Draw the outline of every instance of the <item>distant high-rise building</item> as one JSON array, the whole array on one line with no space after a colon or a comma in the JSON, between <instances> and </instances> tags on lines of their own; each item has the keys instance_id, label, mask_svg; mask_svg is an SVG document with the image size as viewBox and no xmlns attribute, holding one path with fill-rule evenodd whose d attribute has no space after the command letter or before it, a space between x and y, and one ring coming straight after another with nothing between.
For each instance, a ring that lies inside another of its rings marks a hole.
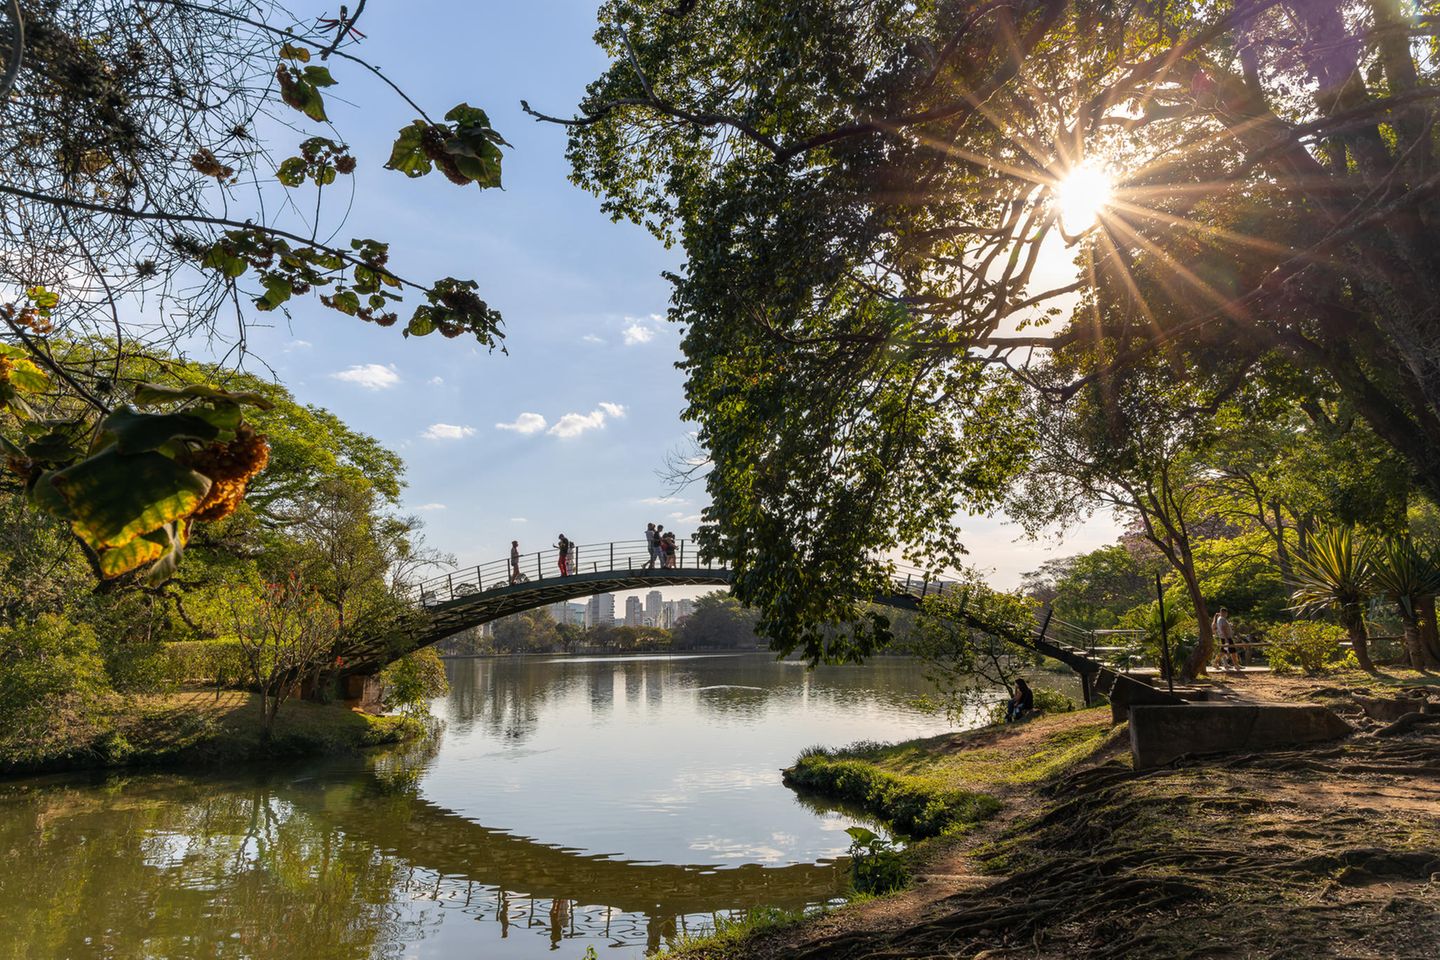
<instances>
[{"instance_id":1,"label":"distant high-rise building","mask_svg":"<svg viewBox=\"0 0 1440 960\"><path fill-rule=\"evenodd\" d=\"M641 626L643 618L643 610L642 603L639 597L631 596L626 598L625 607L625 626Z\"/></svg>"},{"instance_id":2,"label":"distant high-rise building","mask_svg":"<svg viewBox=\"0 0 1440 960\"><path fill-rule=\"evenodd\" d=\"M676 602L674 622L678 623L684 620L693 614L694 606L694 601L687 598Z\"/></svg>"},{"instance_id":3,"label":"distant high-rise building","mask_svg":"<svg viewBox=\"0 0 1440 960\"><path fill-rule=\"evenodd\" d=\"M587 627L606 626L612 626L615 621L615 596L607 593L592 596L589 601L586 622Z\"/></svg>"},{"instance_id":4,"label":"distant high-rise building","mask_svg":"<svg viewBox=\"0 0 1440 960\"><path fill-rule=\"evenodd\" d=\"M675 613L676 605L675 601L664 601L662 605L661 619L660 621L662 626L668 629L675 625Z\"/></svg>"},{"instance_id":5,"label":"distant high-rise building","mask_svg":"<svg viewBox=\"0 0 1440 960\"><path fill-rule=\"evenodd\" d=\"M586 622L587 604L564 602L558 602L551 605L548 609L554 621L558 624L570 624L583 627Z\"/></svg>"},{"instance_id":6,"label":"distant high-rise building","mask_svg":"<svg viewBox=\"0 0 1440 960\"><path fill-rule=\"evenodd\" d=\"M652 625L660 625L662 617L662 593L658 590L652 590L645 597L645 616L652 621Z\"/></svg>"}]
</instances>

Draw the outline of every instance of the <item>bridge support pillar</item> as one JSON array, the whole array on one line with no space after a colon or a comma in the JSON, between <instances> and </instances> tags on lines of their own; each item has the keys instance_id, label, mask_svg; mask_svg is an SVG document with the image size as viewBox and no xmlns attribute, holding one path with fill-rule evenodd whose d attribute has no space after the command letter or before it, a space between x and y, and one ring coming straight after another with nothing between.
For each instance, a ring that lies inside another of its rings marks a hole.
<instances>
[{"instance_id":1,"label":"bridge support pillar","mask_svg":"<svg viewBox=\"0 0 1440 960\"><path fill-rule=\"evenodd\" d=\"M378 675L348 674L341 679L341 696L346 707L376 714L383 713L382 688Z\"/></svg>"}]
</instances>

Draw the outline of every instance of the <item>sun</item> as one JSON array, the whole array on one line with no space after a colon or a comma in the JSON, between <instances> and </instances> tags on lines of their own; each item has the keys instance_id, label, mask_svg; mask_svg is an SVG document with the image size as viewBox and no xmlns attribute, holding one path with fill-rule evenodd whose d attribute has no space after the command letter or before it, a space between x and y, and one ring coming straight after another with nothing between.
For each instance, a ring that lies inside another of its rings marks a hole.
<instances>
[{"instance_id":1,"label":"sun","mask_svg":"<svg viewBox=\"0 0 1440 960\"><path fill-rule=\"evenodd\" d=\"M1056 186L1055 195L1063 229L1070 234L1082 233L1096 223L1112 198L1114 186L1112 176L1100 165L1089 160L1072 169Z\"/></svg>"}]
</instances>

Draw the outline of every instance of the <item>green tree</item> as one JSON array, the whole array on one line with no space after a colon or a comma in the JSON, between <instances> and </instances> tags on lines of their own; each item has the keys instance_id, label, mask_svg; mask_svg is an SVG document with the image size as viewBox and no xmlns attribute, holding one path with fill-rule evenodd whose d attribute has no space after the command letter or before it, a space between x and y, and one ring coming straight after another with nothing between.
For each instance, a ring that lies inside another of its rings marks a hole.
<instances>
[{"instance_id":1,"label":"green tree","mask_svg":"<svg viewBox=\"0 0 1440 960\"><path fill-rule=\"evenodd\" d=\"M1154 574L1164 569L1164 564L1152 549L1144 549L1143 543L1132 537L1123 542L1103 547L1085 554L1048 561L1041 569L1025 575L1022 585L1028 597L1053 605L1054 615L1060 619L1090 629L1113 628L1122 614L1142 602L1154 592Z\"/></svg>"},{"instance_id":2,"label":"green tree","mask_svg":"<svg viewBox=\"0 0 1440 960\"><path fill-rule=\"evenodd\" d=\"M924 662L926 678L935 686L941 705L950 721L960 723L974 710L993 701L995 688L1002 687L1013 696L1016 678L1039 665L1041 657L1032 649L1014 642L1015 626L1032 623L1034 606L1030 598L994 591L979 583L970 583L959 589L925 601L916 638L911 641L912 652Z\"/></svg>"},{"instance_id":3,"label":"green tree","mask_svg":"<svg viewBox=\"0 0 1440 960\"><path fill-rule=\"evenodd\" d=\"M340 314L388 327L398 322L401 301L410 300L405 336L470 334L491 348L501 342L500 316L475 294L476 282L448 277L422 284L391 267L389 244L370 238L320 241L342 229L344 218L325 217L324 190L355 171L357 160L330 122L325 103L340 74L377 77L399 97L405 117L386 166L412 178L438 169L455 184L499 187L503 141L482 111L462 102L436 121L355 50L354 14L332 29L272 2L157 3L141 9L94 0L22 0L14 12L23 18L28 41L0 110L0 225L9 253L0 263L0 279L9 293L0 311L0 446L38 509L68 521L99 578L111 579L145 567L155 583L171 574L195 524L227 517L266 462L265 442L242 413L265 399L191 384L179 392L168 375L159 388L125 382L126 363L140 353L162 352L198 335L221 339L220 310L238 311L238 352L254 312L285 311L293 297L311 294Z\"/></svg>"},{"instance_id":4,"label":"green tree","mask_svg":"<svg viewBox=\"0 0 1440 960\"><path fill-rule=\"evenodd\" d=\"M749 648L755 646L758 617L756 612L742 604L738 599L724 592L714 591L697 598L691 615L680 623L676 631L675 646L686 649L705 648Z\"/></svg>"},{"instance_id":5,"label":"green tree","mask_svg":"<svg viewBox=\"0 0 1440 960\"><path fill-rule=\"evenodd\" d=\"M496 651L508 653L550 652L558 647L560 638L555 621L547 609L539 608L502 618L494 622L493 630Z\"/></svg>"},{"instance_id":6,"label":"green tree","mask_svg":"<svg viewBox=\"0 0 1440 960\"><path fill-rule=\"evenodd\" d=\"M1137 362L1169 369L1178 385L1194 382L1196 416L1231 384L1273 370L1338 391L1383 441L1402 454L1431 498L1440 496L1440 352L1434 333L1440 301L1440 250L1427 239L1440 212L1430 181L1440 147L1433 136L1440 63L1410 38L1435 16L1433 0L1409 8L1377 0L1346 8L1308 3L1098 6L1053 0L1017 5L870 3L611 0L602 6L596 40L612 60L570 117L544 117L569 126L573 178L602 197L606 212L641 223L686 253L674 274L672 318L685 329L688 410L711 463L702 468L713 505L699 537L712 556L736 565L736 595L762 609L761 627L782 649L824 650L817 624L864 617L852 600L878 586L877 558L901 547L950 566L960 551L957 509L990 510L1031 446L1012 389L1018 379L1065 403ZM1059 222L1066 182L1078 170L1111 167L1115 194L1095 225ZM1077 270L1046 270L1043 252L1070 242ZM1094 362L1049 376L1056 351L1088 352Z\"/></svg>"},{"instance_id":7,"label":"green tree","mask_svg":"<svg viewBox=\"0 0 1440 960\"><path fill-rule=\"evenodd\" d=\"M332 658L339 627L335 613L296 572L283 580L248 590L234 584L228 598L230 625L238 641L249 678L261 694L262 722L262 740L269 741L273 732L275 718L282 704L298 691L301 680Z\"/></svg>"}]
</instances>

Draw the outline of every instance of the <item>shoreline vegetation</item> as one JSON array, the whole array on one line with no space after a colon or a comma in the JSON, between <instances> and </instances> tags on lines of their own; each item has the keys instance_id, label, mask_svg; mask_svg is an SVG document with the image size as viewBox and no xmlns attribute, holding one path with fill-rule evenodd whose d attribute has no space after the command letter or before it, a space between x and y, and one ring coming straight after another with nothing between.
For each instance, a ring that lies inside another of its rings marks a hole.
<instances>
[{"instance_id":1,"label":"shoreline vegetation","mask_svg":"<svg viewBox=\"0 0 1440 960\"><path fill-rule=\"evenodd\" d=\"M404 743L424 735L424 722L412 717L368 714L337 703L325 704L295 700L278 713L269 743L262 738L263 718L259 694L238 690L191 686L169 693L144 694L115 698L101 708L72 717L58 716L43 742L28 744L25 753L0 755L0 779L16 779L43 774L109 768L207 766L309 756L355 753L373 746Z\"/></svg>"},{"instance_id":2,"label":"shoreline vegetation","mask_svg":"<svg viewBox=\"0 0 1440 960\"><path fill-rule=\"evenodd\" d=\"M958 957L1004 955L1017 948L1027 957L1332 956L1337 944L1364 956L1406 956L1415 944L1440 942L1440 809L1434 803L1440 723L1417 724L1398 734L1388 728L1388 705L1421 694L1440 707L1440 677L1399 669L1376 675L1350 670L1321 677L1260 676L1218 679L1256 700L1324 703L1346 717L1358 731L1341 741L1255 754L1189 758L1152 771L1131 768L1126 725L1110 726L1107 708L1095 708L905 742L807 750L784 773L787 784L828 800L857 804L910 844L903 853L912 883L885 897L860 896L843 906L811 913L762 910L716 921L716 932L686 939L665 960L844 960L871 956Z\"/></svg>"}]
</instances>

